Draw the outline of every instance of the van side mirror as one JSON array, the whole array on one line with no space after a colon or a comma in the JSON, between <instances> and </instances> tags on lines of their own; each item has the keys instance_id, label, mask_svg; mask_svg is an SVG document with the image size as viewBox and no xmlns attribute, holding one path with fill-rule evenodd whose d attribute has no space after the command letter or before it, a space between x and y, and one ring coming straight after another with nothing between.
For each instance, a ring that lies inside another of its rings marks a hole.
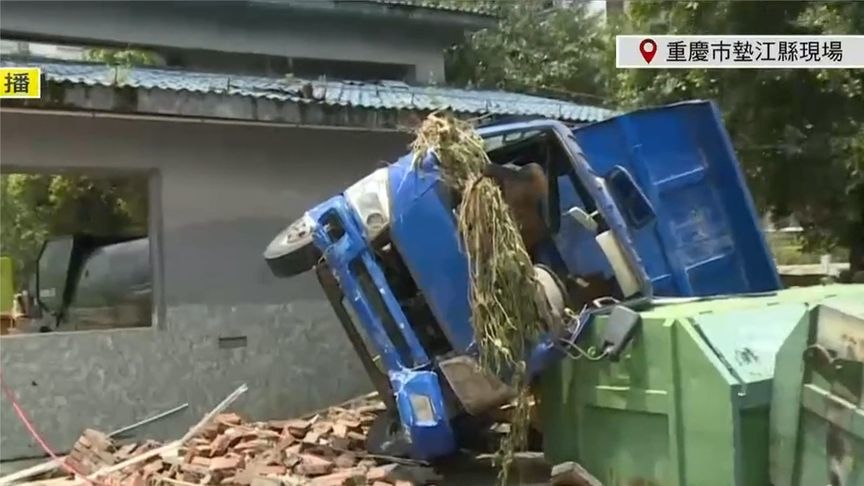
<instances>
[{"instance_id":1,"label":"van side mirror","mask_svg":"<svg viewBox=\"0 0 864 486\"><path fill-rule=\"evenodd\" d=\"M35 289L36 293L33 297L37 300L40 306L52 314L59 315L64 307L64 299L68 282L69 272L72 261L74 246L74 237L63 237L49 240L44 243L38 258L36 273L36 282Z\"/></svg>"},{"instance_id":2,"label":"van side mirror","mask_svg":"<svg viewBox=\"0 0 864 486\"><path fill-rule=\"evenodd\" d=\"M634 229L639 229L647 225L656 217L652 206L629 172L622 167L616 166L605 178L609 189L613 197L619 205L622 213L629 226Z\"/></svg>"},{"instance_id":3,"label":"van side mirror","mask_svg":"<svg viewBox=\"0 0 864 486\"><path fill-rule=\"evenodd\" d=\"M38 304L32 293L27 290L22 291L14 296L12 313L16 321L23 318L26 319L40 319L42 315L41 309Z\"/></svg>"}]
</instances>

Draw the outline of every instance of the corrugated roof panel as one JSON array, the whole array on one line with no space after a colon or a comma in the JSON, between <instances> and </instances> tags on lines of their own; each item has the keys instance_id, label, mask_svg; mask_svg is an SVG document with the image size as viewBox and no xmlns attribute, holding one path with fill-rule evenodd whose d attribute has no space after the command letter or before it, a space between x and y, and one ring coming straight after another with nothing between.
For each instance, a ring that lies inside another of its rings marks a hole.
<instances>
[{"instance_id":1,"label":"corrugated roof panel","mask_svg":"<svg viewBox=\"0 0 864 486\"><path fill-rule=\"evenodd\" d=\"M444 2L433 0L371 0L375 3L386 5L411 7L465 13L477 14L489 16L493 14L492 10L480 0L476 0L457 5L452 3Z\"/></svg>"},{"instance_id":2,"label":"corrugated roof panel","mask_svg":"<svg viewBox=\"0 0 864 486\"><path fill-rule=\"evenodd\" d=\"M102 64L46 62L16 62L2 60L0 66L18 66L27 65L41 68L47 81L95 86L112 86L222 94L296 102L307 102L375 109L420 110L445 110L480 115L487 114L540 116L575 122L590 122L602 120L615 114L611 110L541 97L500 91L472 90L431 86L415 86L393 81L370 83L352 81L285 79L138 67L127 69L110 67ZM310 87L312 98L308 98Z\"/></svg>"}]
</instances>

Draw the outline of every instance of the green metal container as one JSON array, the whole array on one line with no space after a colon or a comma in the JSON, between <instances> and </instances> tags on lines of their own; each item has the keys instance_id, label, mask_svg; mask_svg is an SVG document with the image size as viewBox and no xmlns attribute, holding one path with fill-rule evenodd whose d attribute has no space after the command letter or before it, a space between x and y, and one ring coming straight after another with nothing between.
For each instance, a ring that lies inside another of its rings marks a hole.
<instances>
[{"instance_id":1,"label":"green metal container","mask_svg":"<svg viewBox=\"0 0 864 486\"><path fill-rule=\"evenodd\" d=\"M539 395L544 436L544 452L550 462L578 461L607 486L674 486L765 486L771 484L769 463L770 419L776 353L793 332L809 320L815 305L838 296L864 301L864 286L835 285L784 290L769 296L750 296L658 305L641 313L641 327L618 363L584 357L565 360L542 375ZM587 345L599 342L607 321L602 317L593 324L583 342Z\"/></svg>"},{"instance_id":2,"label":"green metal container","mask_svg":"<svg viewBox=\"0 0 864 486\"><path fill-rule=\"evenodd\" d=\"M796 486L824 485L837 486L864 486L864 298L860 295L847 295L827 299L818 306L808 319L798 324L778 352L774 382L771 421L771 471L774 484Z\"/></svg>"}]
</instances>

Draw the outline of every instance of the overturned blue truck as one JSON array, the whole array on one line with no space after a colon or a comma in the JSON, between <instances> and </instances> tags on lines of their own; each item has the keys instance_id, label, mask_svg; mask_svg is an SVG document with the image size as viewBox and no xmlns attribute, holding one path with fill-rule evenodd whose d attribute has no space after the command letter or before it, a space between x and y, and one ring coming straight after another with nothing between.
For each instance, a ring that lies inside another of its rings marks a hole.
<instances>
[{"instance_id":1,"label":"overturned blue truck","mask_svg":"<svg viewBox=\"0 0 864 486\"><path fill-rule=\"evenodd\" d=\"M782 286L759 225L755 209L716 106L711 102L693 101L628 113L575 129L549 119L480 127L491 162L516 171L530 162L542 166L547 183L541 215L548 230L531 254L544 303L567 332L549 335L535 345L528 366L535 375L562 358L601 314L607 324L601 342L604 356L615 361L637 332L639 310L660 298L775 292ZM454 196L440 178L434 154L429 153L416 165L409 153L311 209L284 230L267 246L264 256L274 274L285 278L313 269L389 412L381 416L369 435L369 449L377 452L431 459L451 454L485 412L510 400L513 392L503 379L483 373L477 364L469 295L469 273L456 226ZM586 310L574 316L564 309Z\"/></svg>"}]
</instances>

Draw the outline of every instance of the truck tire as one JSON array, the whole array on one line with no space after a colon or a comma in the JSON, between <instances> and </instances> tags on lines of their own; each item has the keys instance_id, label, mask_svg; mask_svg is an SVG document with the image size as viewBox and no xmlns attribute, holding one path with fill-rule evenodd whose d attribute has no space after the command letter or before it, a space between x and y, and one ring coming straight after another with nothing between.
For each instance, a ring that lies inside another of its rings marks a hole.
<instances>
[{"instance_id":1,"label":"truck tire","mask_svg":"<svg viewBox=\"0 0 864 486\"><path fill-rule=\"evenodd\" d=\"M311 227L307 218L300 218L293 222L270 243L264 253L264 257L273 274L278 277L287 278L303 273L312 269L321 257L321 253L314 244Z\"/></svg>"}]
</instances>

